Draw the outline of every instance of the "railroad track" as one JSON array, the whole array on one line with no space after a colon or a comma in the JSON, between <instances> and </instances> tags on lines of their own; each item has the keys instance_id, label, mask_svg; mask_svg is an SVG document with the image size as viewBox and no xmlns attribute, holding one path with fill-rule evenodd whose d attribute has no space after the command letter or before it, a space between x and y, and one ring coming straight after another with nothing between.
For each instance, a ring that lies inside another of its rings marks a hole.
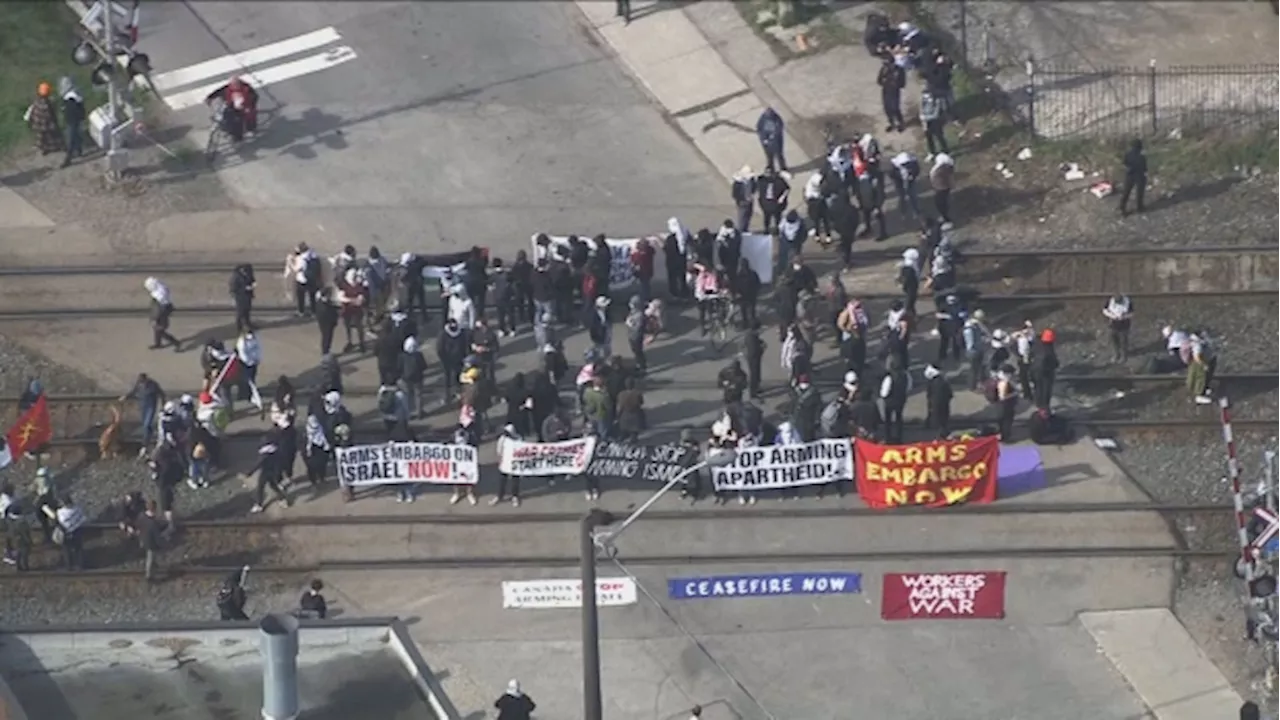
<instances>
[{"instance_id":1,"label":"railroad track","mask_svg":"<svg viewBox=\"0 0 1280 720\"><path fill-rule=\"evenodd\" d=\"M575 527L582 517L575 513L484 513L473 515L422 514L414 515L325 516L244 520L194 521L183 524L175 545L159 557L169 576L222 576L248 563L259 574L300 576L342 570L464 570L494 568L554 568L578 566L576 555L436 555L401 558L340 558L300 562L293 558L281 533L290 528L359 528L404 530L420 527L440 528L452 527L548 525ZM621 553L620 558L633 567L696 564L733 565L767 563L910 561L925 559L971 559L1161 558L1231 561L1235 553L1231 536L1224 536L1221 547L1190 549L1178 539L1166 545L1054 546L1015 546L838 552L795 552L664 554ZM705 522L769 520L812 521L825 518L886 518L898 515L937 517L1108 516L1122 523L1125 515L1156 513L1165 518L1229 518L1234 511L1230 505L1158 505L1146 503L1056 504L967 505L944 509L902 508L890 512L865 508L701 509L682 511L655 511L646 515L647 522ZM33 556L33 571L0 573L0 582L36 579L58 582L139 578L141 565L135 543L109 524L91 524L85 550L96 569L76 573L52 569L58 559L51 548Z\"/></svg>"},{"instance_id":2,"label":"railroad track","mask_svg":"<svg viewBox=\"0 0 1280 720\"><path fill-rule=\"evenodd\" d=\"M1137 299L1160 297L1236 298L1276 297L1279 251L1276 246L1153 250L1009 252L967 252L959 274L968 289L982 296L984 304L999 305L1014 302L1100 300L1119 290ZM152 275L168 280L181 314L192 316L231 314L226 285L232 264L207 264L0 268L0 277L8 278L0 289L0 320L42 319L72 315L84 317L132 317L147 313L142 281ZM265 302L270 297L281 297L286 289L275 270L281 263L278 258L261 264L257 313L265 317L291 313L291 306ZM857 254L859 265L897 259L901 252L873 250ZM66 304L82 297L87 290L100 302L91 309ZM896 300L896 295L863 295L864 301ZM92 289L75 286L76 277L92 283Z\"/></svg>"},{"instance_id":3,"label":"railroad track","mask_svg":"<svg viewBox=\"0 0 1280 720\"><path fill-rule=\"evenodd\" d=\"M48 402L57 447L96 442L97 435L109 420L118 396L106 394L51 395ZM1179 375L1062 375L1057 378L1059 387L1088 392L1107 390L1127 391L1137 387L1177 386L1185 381ZM1100 428L1142 428L1213 426L1216 421L1192 419L1186 420L1144 420L1118 415L1097 414L1077 417L1077 424ZM1230 396L1233 390L1272 391L1280 384L1280 371L1257 373L1225 374L1218 376L1218 388ZM715 390L716 386L711 382L656 378L645 379L646 390ZM0 425L7 426L16 421L18 397L0 397ZM371 399L376 396L377 387L348 387L344 393L348 398ZM125 426L131 428L140 422L137 404L129 403L122 408ZM1256 419L1242 418L1235 421L1244 428L1275 423L1270 418ZM818 387L825 391L835 391L840 382L819 380ZM374 434L380 433L380 427L367 427L367 432ZM269 397L274 388L264 387L263 395ZM306 397L301 397L299 403L305 405Z\"/></svg>"}]
</instances>

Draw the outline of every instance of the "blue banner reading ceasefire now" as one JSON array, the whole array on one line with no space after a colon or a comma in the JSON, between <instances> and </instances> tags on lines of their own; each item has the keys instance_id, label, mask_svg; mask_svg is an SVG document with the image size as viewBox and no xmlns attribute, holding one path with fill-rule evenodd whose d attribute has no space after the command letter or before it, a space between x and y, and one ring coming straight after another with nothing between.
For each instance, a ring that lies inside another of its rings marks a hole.
<instances>
[{"instance_id":1,"label":"blue banner reading ceasefire now","mask_svg":"<svg viewBox=\"0 0 1280 720\"><path fill-rule=\"evenodd\" d=\"M671 599L690 599L795 595L855 594L861 593L861 573L820 572L749 575L735 575L668 579L669 595Z\"/></svg>"}]
</instances>

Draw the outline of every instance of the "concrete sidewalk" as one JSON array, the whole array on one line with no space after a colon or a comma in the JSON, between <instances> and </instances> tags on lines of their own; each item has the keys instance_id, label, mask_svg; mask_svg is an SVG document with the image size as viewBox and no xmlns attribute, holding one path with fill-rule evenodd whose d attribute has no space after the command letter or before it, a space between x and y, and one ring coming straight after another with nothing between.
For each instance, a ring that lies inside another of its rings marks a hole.
<instances>
[{"instance_id":1,"label":"concrete sidewalk","mask_svg":"<svg viewBox=\"0 0 1280 720\"><path fill-rule=\"evenodd\" d=\"M1108 612L1081 613L1080 621L1106 655L1158 720L1198 720L1232 717L1243 701L1220 671L1205 655L1176 617L1166 608L1155 608Z\"/></svg>"},{"instance_id":2,"label":"concrete sidewalk","mask_svg":"<svg viewBox=\"0 0 1280 720\"><path fill-rule=\"evenodd\" d=\"M591 25L607 42L619 58L656 99L682 131L717 170L727 179L745 164L759 170L765 163L755 132L756 122L766 105L729 66L680 8L663 8L645 13L626 25L615 14L615 4L607 0L578 0L577 4ZM799 167L807 161L800 146L788 131L784 142L789 167ZM792 187L793 202L801 188Z\"/></svg>"}]
</instances>

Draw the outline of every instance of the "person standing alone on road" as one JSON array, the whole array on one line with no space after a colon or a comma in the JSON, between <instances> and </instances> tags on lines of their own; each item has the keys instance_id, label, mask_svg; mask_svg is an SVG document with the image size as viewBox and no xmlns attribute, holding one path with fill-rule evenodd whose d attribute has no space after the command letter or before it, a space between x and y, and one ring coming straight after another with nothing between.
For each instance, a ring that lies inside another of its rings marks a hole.
<instances>
[{"instance_id":1,"label":"person standing alone on road","mask_svg":"<svg viewBox=\"0 0 1280 720\"><path fill-rule=\"evenodd\" d=\"M169 332L170 320L174 310L169 290L161 281L153 277L148 277L144 282L144 286L151 298L150 318L153 332L153 343L149 349L161 349L165 343L171 344L175 352L179 352L181 348L179 340Z\"/></svg>"},{"instance_id":2,"label":"person standing alone on road","mask_svg":"<svg viewBox=\"0 0 1280 720\"><path fill-rule=\"evenodd\" d=\"M777 170L785 173L788 169L784 153L784 138L785 124L780 115L771 107L767 107L762 113L757 122L756 131L766 158L766 170Z\"/></svg>"},{"instance_id":3,"label":"person standing alone on road","mask_svg":"<svg viewBox=\"0 0 1280 720\"><path fill-rule=\"evenodd\" d=\"M905 71L894 62L892 56L886 56L878 73L877 82L881 89L883 110L887 121L886 132L900 132L906 129L901 107L901 95L906 82Z\"/></svg>"},{"instance_id":4,"label":"person standing alone on road","mask_svg":"<svg viewBox=\"0 0 1280 720\"><path fill-rule=\"evenodd\" d=\"M508 684L506 692L494 702L494 706L499 712L496 720L531 720L531 715L536 708L536 703L528 696L523 693L517 680L513 679Z\"/></svg>"},{"instance_id":5,"label":"person standing alone on road","mask_svg":"<svg viewBox=\"0 0 1280 720\"><path fill-rule=\"evenodd\" d=\"M254 329L251 319L252 306L255 293L256 281L252 264L240 264L235 267L229 282L229 293L232 297L235 309L235 319L236 331L239 333Z\"/></svg>"},{"instance_id":6,"label":"person standing alone on road","mask_svg":"<svg viewBox=\"0 0 1280 720\"><path fill-rule=\"evenodd\" d=\"M1128 359L1129 337L1133 312L1133 305L1131 300L1127 295L1117 294L1110 297L1103 310L1103 315L1108 319L1108 331L1112 353L1112 363L1125 363Z\"/></svg>"},{"instance_id":7,"label":"person standing alone on road","mask_svg":"<svg viewBox=\"0 0 1280 720\"><path fill-rule=\"evenodd\" d=\"M1127 205L1131 194L1136 190L1136 210L1140 213L1144 211L1145 194L1148 176L1148 166L1147 159L1143 151L1143 142L1139 139L1134 139L1123 158L1125 174L1119 209L1122 216L1128 215Z\"/></svg>"}]
</instances>

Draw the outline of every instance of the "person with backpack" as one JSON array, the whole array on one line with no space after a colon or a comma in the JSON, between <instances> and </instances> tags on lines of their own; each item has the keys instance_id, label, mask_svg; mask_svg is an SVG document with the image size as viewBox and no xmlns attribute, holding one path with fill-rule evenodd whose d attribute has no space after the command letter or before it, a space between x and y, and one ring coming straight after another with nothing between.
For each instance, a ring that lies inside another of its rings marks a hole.
<instances>
[{"instance_id":1,"label":"person with backpack","mask_svg":"<svg viewBox=\"0 0 1280 720\"><path fill-rule=\"evenodd\" d=\"M925 428L939 428L938 439L945 439L950 433L951 404L954 396L953 390L947 377L935 365L928 365L923 372L926 379L926 399L927 413L925 421Z\"/></svg>"}]
</instances>

